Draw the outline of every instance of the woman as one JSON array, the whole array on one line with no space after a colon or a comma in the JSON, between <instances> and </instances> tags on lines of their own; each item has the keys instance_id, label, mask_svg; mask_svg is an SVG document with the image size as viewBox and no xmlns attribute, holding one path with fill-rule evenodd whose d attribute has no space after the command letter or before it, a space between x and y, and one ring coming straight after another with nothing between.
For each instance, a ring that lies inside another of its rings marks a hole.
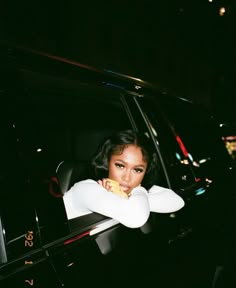
<instances>
[{"instance_id":1,"label":"woman","mask_svg":"<svg viewBox=\"0 0 236 288\"><path fill-rule=\"evenodd\" d=\"M157 162L157 156L149 144L148 138L131 130L127 130L116 133L106 140L99 152L94 158L92 163L95 169L95 172L99 180L97 181L90 179L81 181L77 183L68 191L64 194L64 201L68 218L70 219L94 212L101 214L114 219L126 226L132 228L137 228L143 226L149 218L150 212L165 213L175 212L183 207L184 203L183 199L170 189L167 189L153 184L156 179L158 169Z\"/></svg>"}]
</instances>

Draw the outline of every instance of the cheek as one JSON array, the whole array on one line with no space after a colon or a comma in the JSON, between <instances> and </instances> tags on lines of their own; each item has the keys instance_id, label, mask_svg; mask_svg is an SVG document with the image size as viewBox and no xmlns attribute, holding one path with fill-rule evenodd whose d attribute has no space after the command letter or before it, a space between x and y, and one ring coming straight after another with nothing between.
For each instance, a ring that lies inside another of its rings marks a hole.
<instances>
[{"instance_id":1,"label":"cheek","mask_svg":"<svg viewBox=\"0 0 236 288\"><path fill-rule=\"evenodd\" d=\"M142 180L143 182L144 175L142 174L143 175L138 175L135 177L135 181L138 185L141 184Z\"/></svg>"},{"instance_id":2,"label":"cheek","mask_svg":"<svg viewBox=\"0 0 236 288\"><path fill-rule=\"evenodd\" d=\"M144 174L138 174L134 172L132 175L132 177L130 179L130 183L133 187L133 188L140 185L140 183L141 185L144 177Z\"/></svg>"}]
</instances>

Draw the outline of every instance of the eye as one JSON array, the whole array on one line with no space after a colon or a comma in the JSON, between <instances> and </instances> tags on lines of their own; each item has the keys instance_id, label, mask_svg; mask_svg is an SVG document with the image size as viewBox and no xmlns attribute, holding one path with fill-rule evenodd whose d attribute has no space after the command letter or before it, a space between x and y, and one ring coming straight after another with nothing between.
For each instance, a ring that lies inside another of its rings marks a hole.
<instances>
[{"instance_id":1,"label":"eye","mask_svg":"<svg viewBox=\"0 0 236 288\"><path fill-rule=\"evenodd\" d=\"M124 165L119 163L115 163L115 166L118 168L123 169L124 167Z\"/></svg>"},{"instance_id":2,"label":"eye","mask_svg":"<svg viewBox=\"0 0 236 288\"><path fill-rule=\"evenodd\" d=\"M140 168L136 168L134 169L136 173L143 173L144 169Z\"/></svg>"}]
</instances>

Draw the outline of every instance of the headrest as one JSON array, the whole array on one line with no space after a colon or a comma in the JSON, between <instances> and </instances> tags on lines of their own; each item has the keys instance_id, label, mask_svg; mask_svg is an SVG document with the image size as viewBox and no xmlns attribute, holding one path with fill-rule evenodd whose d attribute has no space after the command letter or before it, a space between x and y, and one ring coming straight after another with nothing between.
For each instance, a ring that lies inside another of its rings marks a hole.
<instances>
[{"instance_id":1,"label":"headrest","mask_svg":"<svg viewBox=\"0 0 236 288\"><path fill-rule=\"evenodd\" d=\"M105 130L92 130L80 131L80 133L79 134L75 134L72 141L73 141L72 147L73 159L77 161L86 162L90 162L93 157L95 156L98 151L98 149L110 135L112 135L114 131L113 130L109 130L103 129Z\"/></svg>"}]
</instances>

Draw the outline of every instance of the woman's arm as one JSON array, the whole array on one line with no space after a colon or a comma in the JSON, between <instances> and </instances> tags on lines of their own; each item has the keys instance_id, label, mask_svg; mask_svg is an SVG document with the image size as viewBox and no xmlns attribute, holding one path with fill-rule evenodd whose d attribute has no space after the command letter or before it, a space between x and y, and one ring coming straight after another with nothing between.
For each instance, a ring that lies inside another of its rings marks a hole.
<instances>
[{"instance_id":1,"label":"woman's arm","mask_svg":"<svg viewBox=\"0 0 236 288\"><path fill-rule=\"evenodd\" d=\"M185 203L183 199L173 191L169 189L155 185L153 185L148 194L150 209L151 212L164 213L171 213L179 210L184 207Z\"/></svg>"},{"instance_id":2,"label":"woman's arm","mask_svg":"<svg viewBox=\"0 0 236 288\"><path fill-rule=\"evenodd\" d=\"M122 224L128 227L132 228L136 228L140 227L145 224L150 214L150 210L147 192L144 188L140 186L133 189L131 197L127 198L122 197L106 190L103 186L98 184L95 180L85 180L77 183L67 192L64 197L66 198L66 194L70 192L70 197L74 210L77 207L82 207L89 210L106 216L114 219L118 221Z\"/></svg>"}]
</instances>

